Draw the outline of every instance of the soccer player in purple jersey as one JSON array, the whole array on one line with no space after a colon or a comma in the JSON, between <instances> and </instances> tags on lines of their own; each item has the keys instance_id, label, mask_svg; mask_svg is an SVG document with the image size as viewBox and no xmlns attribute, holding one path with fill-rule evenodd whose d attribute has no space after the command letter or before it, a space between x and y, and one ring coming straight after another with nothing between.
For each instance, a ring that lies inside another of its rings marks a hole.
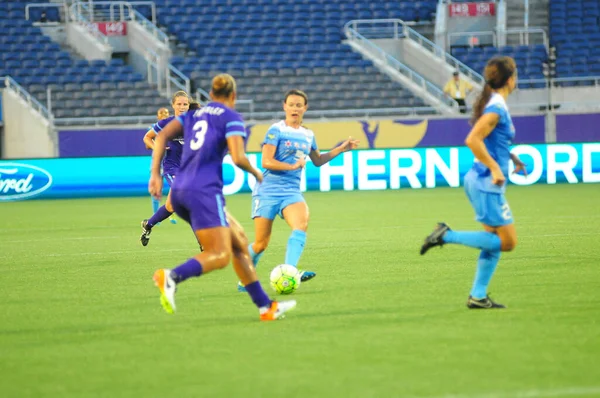
<instances>
[{"instance_id":1,"label":"soccer player in purple jersey","mask_svg":"<svg viewBox=\"0 0 600 398\"><path fill-rule=\"evenodd\" d=\"M235 165L252 174L260 182L263 178L262 173L250 164L244 149L246 133L242 116L233 110L236 99L236 82L230 75L220 74L213 79L210 95L212 101L201 109L181 115L168 124L158 136L155 142L149 191L154 197L161 197L163 180L160 174L160 165L167 142L183 132L184 144L182 163L176 180L171 190L171 201L176 213L191 226L198 241L203 243L205 250L174 269L158 269L153 278L161 294L161 304L167 313L175 312L175 298L176 286L191 277L198 277L209 272L223 268L232 260L235 272L245 286L252 300L258 308L261 320L267 321L281 318L296 305L295 301L274 302L267 296L258 280L256 272L247 249L248 242L242 227L224 208L222 161L228 150Z\"/></svg>"},{"instance_id":2,"label":"soccer player in purple jersey","mask_svg":"<svg viewBox=\"0 0 600 398\"><path fill-rule=\"evenodd\" d=\"M178 91L173 95L172 104L175 115L161 120L154 125L152 129L147 132L144 138L144 142L148 148L153 149L155 140L157 136L168 123L176 117L186 112L190 107L190 103L188 95L183 91ZM171 187L180 165L183 147L183 136L180 135L169 142L167 146L167 152L162 164L163 175ZM142 221L142 233L139 239L144 247L149 243L149 238L153 227L162 221L170 217L173 213L169 195L167 198L165 205L156 210L153 216Z\"/></svg>"}]
</instances>

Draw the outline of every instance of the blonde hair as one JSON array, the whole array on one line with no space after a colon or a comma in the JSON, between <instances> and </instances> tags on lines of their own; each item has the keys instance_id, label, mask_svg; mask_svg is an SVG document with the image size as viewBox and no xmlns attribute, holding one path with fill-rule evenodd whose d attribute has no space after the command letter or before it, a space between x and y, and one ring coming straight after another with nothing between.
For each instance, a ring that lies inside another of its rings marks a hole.
<instances>
[{"instance_id":1,"label":"blonde hair","mask_svg":"<svg viewBox=\"0 0 600 398\"><path fill-rule=\"evenodd\" d=\"M178 91L174 93L172 97L171 104L174 104L177 98L182 97L184 97L188 99L188 101L190 101L190 97L188 95L185 91Z\"/></svg>"},{"instance_id":2,"label":"blonde hair","mask_svg":"<svg viewBox=\"0 0 600 398\"><path fill-rule=\"evenodd\" d=\"M213 78L212 83L211 91L214 96L221 98L225 98L229 97L232 93L236 92L236 84L235 80L231 75L227 74L219 74Z\"/></svg>"}]
</instances>

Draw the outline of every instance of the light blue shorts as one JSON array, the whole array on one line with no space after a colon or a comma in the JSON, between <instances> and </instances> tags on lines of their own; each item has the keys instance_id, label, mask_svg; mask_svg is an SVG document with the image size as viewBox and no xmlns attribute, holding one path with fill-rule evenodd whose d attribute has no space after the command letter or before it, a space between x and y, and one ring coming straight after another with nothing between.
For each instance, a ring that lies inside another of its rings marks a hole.
<instances>
[{"instance_id":1,"label":"light blue shorts","mask_svg":"<svg viewBox=\"0 0 600 398\"><path fill-rule=\"evenodd\" d=\"M497 193L487 192L480 189L482 185L478 179L485 178L480 176L472 170L465 175L464 182L464 189L474 210L476 215L475 219L479 222L492 227L497 227L512 224L514 221L509 205L503 193Z\"/></svg>"},{"instance_id":2,"label":"light blue shorts","mask_svg":"<svg viewBox=\"0 0 600 398\"><path fill-rule=\"evenodd\" d=\"M282 219L283 217L282 211L288 206L300 202L305 202L304 197L300 194L290 194L292 195L278 197L266 196L261 196L257 195L252 197L252 218L261 217L273 220L278 214Z\"/></svg>"}]
</instances>

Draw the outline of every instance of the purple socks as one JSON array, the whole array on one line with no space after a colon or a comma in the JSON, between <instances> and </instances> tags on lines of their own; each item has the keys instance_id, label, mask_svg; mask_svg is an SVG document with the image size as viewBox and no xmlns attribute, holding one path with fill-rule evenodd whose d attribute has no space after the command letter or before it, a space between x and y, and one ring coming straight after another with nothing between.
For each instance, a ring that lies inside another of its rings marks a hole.
<instances>
[{"instance_id":1,"label":"purple socks","mask_svg":"<svg viewBox=\"0 0 600 398\"><path fill-rule=\"evenodd\" d=\"M157 224L158 223L168 218L172 213L168 211L164 205L163 204L156 212L148 221L148 225L150 228Z\"/></svg>"}]
</instances>

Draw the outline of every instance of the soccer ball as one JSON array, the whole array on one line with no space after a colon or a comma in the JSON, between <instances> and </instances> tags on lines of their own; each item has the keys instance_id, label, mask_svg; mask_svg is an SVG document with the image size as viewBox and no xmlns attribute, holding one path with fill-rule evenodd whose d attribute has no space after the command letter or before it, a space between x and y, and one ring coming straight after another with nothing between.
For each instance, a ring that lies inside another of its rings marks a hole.
<instances>
[{"instance_id":1,"label":"soccer ball","mask_svg":"<svg viewBox=\"0 0 600 398\"><path fill-rule=\"evenodd\" d=\"M282 264L275 267L270 274L270 285L278 294L291 294L299 287L301 280L301 276L297 268L287 264Z\"/></svg>"}]
</instances>

